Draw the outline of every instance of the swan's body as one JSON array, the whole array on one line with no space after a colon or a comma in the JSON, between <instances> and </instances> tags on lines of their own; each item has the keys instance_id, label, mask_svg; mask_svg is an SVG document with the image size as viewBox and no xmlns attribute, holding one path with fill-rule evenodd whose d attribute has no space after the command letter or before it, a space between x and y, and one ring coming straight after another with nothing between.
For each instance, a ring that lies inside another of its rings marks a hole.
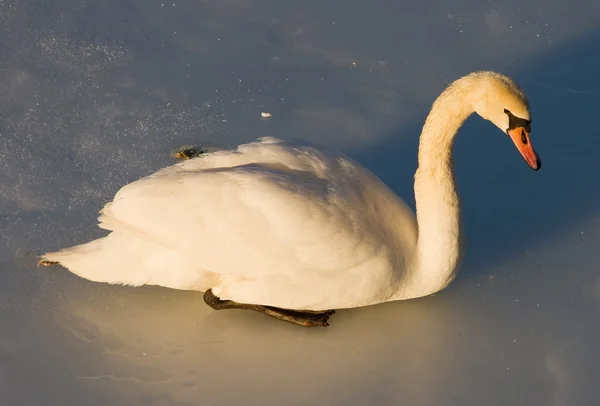
<instances>
[{"instance_id":1,"label":"swan's body","mask_svg":"<svg viewBox=\"0 0 600 406\"><path fill-rule=\"evenodd\" d=\"M74 273L93 281L137 286L146 284L201 291L210 290L221 299L293 309L318 310L348 308L428 295L444 288L452 279L459 265L462 252L459 203L452 170L451 147L454 137L464 120L475 110L504 130L513 130L514 120L529 123L526 97L511 80L499 74L481 72L459 79L438 98L424 126L419 149L419 167L415 176L416 215L378 178L359 164L340 154L304 143L292 143L273 138L264 138L231 151L218 151L171 166L123 187L101 212L100 227L112 231L107 237L43 256L44 261L58 262ZM525 141L519 148L534 170L540 166L535 155Z\"/></svg>"}]
</instances>

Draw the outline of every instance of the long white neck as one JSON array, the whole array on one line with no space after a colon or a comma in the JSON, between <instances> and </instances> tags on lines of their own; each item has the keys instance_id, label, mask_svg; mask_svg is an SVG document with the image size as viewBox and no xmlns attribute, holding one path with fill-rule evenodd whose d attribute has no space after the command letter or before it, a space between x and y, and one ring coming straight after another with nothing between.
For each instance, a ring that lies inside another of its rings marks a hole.
<instances>
[{"instance_id":1,"label":"long white neck","mask_svg":"<svg viewBox=\"0 0 600 406\"><path fill-rule=\"evenodd\" d=\"M418 168L415 175L414 187L418 228L417 252L413 260L413 275L418 286L424 293L432 293L446 287L452 280L460 263L463 249L461 232L459 199L456 189L452 158L452 147L455 136L463 123L474 111L469 95L470 81L464 79L457 81L442 93L433 105L423 128L420 140L418 159Z\"/></svg>"}]
</instances>

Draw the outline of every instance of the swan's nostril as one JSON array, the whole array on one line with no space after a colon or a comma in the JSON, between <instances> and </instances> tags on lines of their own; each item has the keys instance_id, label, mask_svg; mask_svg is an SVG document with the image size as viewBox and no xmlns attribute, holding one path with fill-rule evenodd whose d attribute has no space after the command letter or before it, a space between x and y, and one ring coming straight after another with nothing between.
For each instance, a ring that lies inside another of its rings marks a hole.
<instances>
[{"instance_id":1,"label":"swan's nostril","mask_svg":"<svg viewBox=\"0 0 600 406\"><path fill-rule=\"evenodd\" d=\"M525 145L529 144L528 143L527 137L525 131L522 131L521 138L522 143Z\"/></svg>"}]
</instances>

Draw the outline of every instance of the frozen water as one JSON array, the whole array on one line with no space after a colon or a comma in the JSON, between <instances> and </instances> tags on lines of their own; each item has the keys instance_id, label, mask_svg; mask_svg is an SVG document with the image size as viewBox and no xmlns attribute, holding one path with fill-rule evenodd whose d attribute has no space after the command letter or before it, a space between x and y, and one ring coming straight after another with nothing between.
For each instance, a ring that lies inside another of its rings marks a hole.
<instances>
[{"instance_id":1,"label":"frozen water","mask_svg":"<svg viewBox=\"0 0 600 406\"><path fill-rule=\"evenodd\" d=\"M269 0L178 1L86 0L0 0L0 335L0 405L395 405L600 405L600 270L600 204L597 113L600 88L600 3L596 0L419 1L345 0L288 2ZM532 106L534 143L545 165L539 173L529 170L507 138L481 119L469 119L458 139L455 153L468 239L467 259L457 279L447 290L427 298L336 313L329 329L302 329L247 312L211 312L198 293L146 287L135 289L90 283L61 270L36 268L36 255L104 235L96 226L96 213L122 185L172 162L168 152L186 143L231 147L260 136L301 137L341 149L370 167L411 204L418 134L430 104L448 82L475 69L496 69L514 76L527 91Z\"/></svg>"}]
</instances>

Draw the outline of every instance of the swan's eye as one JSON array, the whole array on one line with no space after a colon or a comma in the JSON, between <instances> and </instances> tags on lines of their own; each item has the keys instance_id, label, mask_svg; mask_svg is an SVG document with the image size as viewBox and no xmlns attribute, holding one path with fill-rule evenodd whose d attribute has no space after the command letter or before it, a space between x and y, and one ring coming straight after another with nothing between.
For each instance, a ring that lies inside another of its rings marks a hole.
<instances>
[{"instance_id":1,"label":"swan's eye","mask_svg":"<svg viewBox=\"0 0 600 406\"><path fill-rule=\"evenodd\" d=\"M515 128L520 127L524 128L527 133L531 133L531 120L529 120L518 117L511 113L511 111L505 108L504 110L505 114L507 114L509 118L509 127L506 131L511 130Z\"/></svg>"}]
</instances>

